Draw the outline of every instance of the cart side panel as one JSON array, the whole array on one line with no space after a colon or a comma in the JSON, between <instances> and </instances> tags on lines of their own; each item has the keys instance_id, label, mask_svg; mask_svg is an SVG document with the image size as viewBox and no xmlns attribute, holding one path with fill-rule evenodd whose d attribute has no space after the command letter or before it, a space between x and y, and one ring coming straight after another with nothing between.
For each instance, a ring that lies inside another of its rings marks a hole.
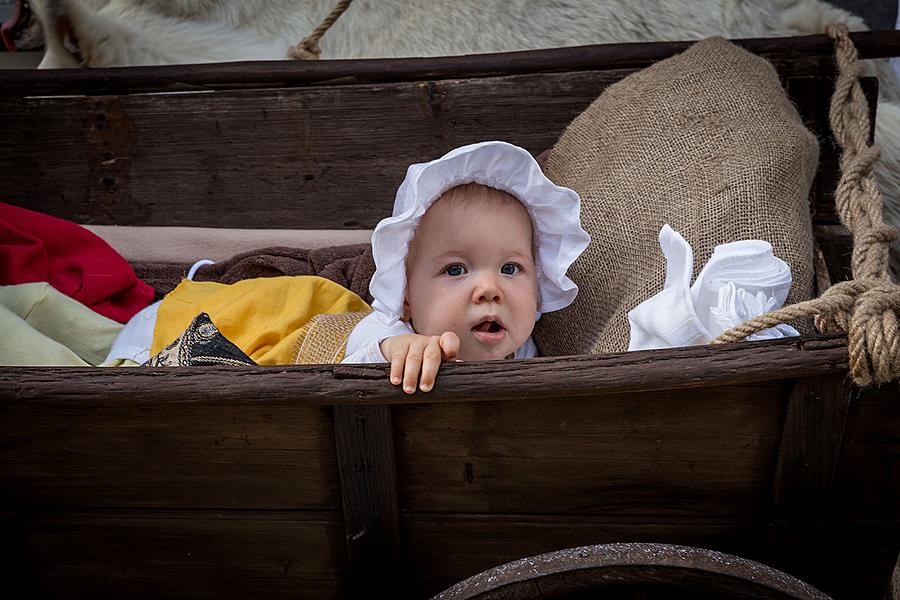
<instances>
[{"instance_id":1,"label":"cart side panel","mask_svg":"<svg viewBox=\"0 0 900 600\"><path fill-rule=\"evenodd\" d=\"M333 427L327 407L185 406L162 401L157 406L128 407L127 391L121 398L121 407L52 407L0 407L0 446L5 450L0 472L4 484L2 498L6 506L36 508L63 506L71 508L260 509L287 510L293 509L340 510L340 496L333 440Z\"/></svg>"},{"instance_id":2,"label":"cart side panel","mask_svg":"<svg viewBox=\"0 0 900 600\"><path fill-rule=\"evenodd\" d=\"M26 568L4 574L9 588L23 591L22 597L61 598L109 597L114 598L301 598L308 599L340 597L346 588L347 576L342 516L333 512L310 511L224 510L102 510L94 511L56 509L32 511L18 517L13 537L4 537L4 544L14 543Z\"/></svg>"},{"instance_id":3,"label":"cart side panel","mask_svg":"<svg viewBox=\"0 0 900 600\"><path fill-rule=\"evenodd\" d=\"M247 598L265 590L267 597L318 598L339 596L349 580L331 407L298 404L271 406L249 400L239 405L217 405L215 389L201 392L207 401L181 402L188 389L183 380L157 384L158 403L133 407L127 387L115 391L98 388L94 395L104 406L91 405L91 398L55 404L0 403L0 449L0 529L3 533L3 575L13 589L27 590L29 596L54 598L99 597ZM6 401L30 385L27 376L11 388L7 380L0 389ZM61 371L55 382L64 389L71 379ZM220 385L234 385L224 373Z\"/></svg>"},{"instance_id":4,"label":"cart side panel","mask_svg":"<svg viewBox=\"0 0 900 600\"><path fill-rule=\"evenodd\" d=\"M838 466L832 490L820 552L815 557L821 561L822 589L831 590L836 598L877 598L885 592L885 583L889 581L900 551L900 433L900 382L896 381L873 389L858 390L851 398ZM846 578L845 573L859 573L856 578Z\"/></svg>"},{"instance_id":5,"label":"cart side panel","mask_svg":"<svg viewBox=\"0 0 900 600\"><path fill-rule=\"evenodd\" d=\"M786 384L778 380L750 385L665 391L644 395L597 395L580 399L524 397L519 401L397 406L394 419L401 486L400 508L412 512L589 515L719 517L762 518L781 434Z\"/></svg>"},{"instance_id":6,"label":"cart side panel","mask_svg":"<svg viewBox=\"0 0 900 600\"><path fill-rule=\"evenodd\" d=\"M608 86L630 72L616 70L369 85L147 95L0 98L0 114L16 127L4 130L0 153L5 198L10 202L81 223L128 225L287 228L312 229L371 228L390 211L395 193L408 165L442 154L459 145L498 138L538 153L551 147L567 124Z\"/></svg>"}]
</instances>

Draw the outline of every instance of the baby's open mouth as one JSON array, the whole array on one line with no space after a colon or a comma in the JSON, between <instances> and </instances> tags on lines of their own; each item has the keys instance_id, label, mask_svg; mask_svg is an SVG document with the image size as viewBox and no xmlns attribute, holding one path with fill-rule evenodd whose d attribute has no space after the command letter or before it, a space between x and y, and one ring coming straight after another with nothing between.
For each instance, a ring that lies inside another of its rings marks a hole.
<instances>
[{"instance_id":1,"label":"baby's open mouth","mask_svg":"<svg viewBox=\"0 0 900 600\"><path fill-rule=\"evenodd\" d=\"M490 317L487 317L475 325L471 330L475 339L480 342L487 345L496 345L501 343L506 339L507 335L506 331L503 325L500 321Z\"/></svg>"},{"instance_id":2,"label":"baby's open mouth","mask_svg":"<svg viewBox=\"0 0 900 600\"><path fill-rule=\"evenodd\" d=\"M500 332L502 328L500 324L495 321L490 320L486 321L483 321L474 327L473 326L473 331L477 331L491 333L496 333Z\"/></svg>"}]
</instances>

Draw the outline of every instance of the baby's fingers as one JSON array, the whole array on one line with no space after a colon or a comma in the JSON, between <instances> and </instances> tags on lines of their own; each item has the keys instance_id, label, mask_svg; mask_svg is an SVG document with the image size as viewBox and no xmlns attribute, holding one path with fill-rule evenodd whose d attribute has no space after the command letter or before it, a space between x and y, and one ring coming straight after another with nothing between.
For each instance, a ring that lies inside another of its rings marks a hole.
<instances>
[{"instance_id":1,"label":"baby's fingers","mask_svg":"<svg viewBox=\"0 0 900 600\"><path fill-rule=\"evenodd\" d=\"M440 337L439 341L444 363L456 360L459 351L460 341L458 336L456 333L448 331L443 333Z\"/></svg>"},{"instance_id":2,"label":"baby's fingers","mask_svg":"<svg viewBox=\"0 0 900 600\"><path fill-rule=\"evenodd\" d=\"M440 340L437 336L429 338L428 343L423 352L423 360L421 372L420 387L421 391L428 392L433 388L436 376L442 361L442 354Z\"/></svg>"},{"instance_id":3,"label":"baby's fingers","mask_svg":"<svg viewBox=\"0 0 900 600\"><path fill-rule=\"evenodd\" d=\"M416 339L410 343L405 359L405 364L403 378L403 391L408 394L414 393L417 386L423 361L424 351L427 341Z\"/></svg>"},{"instance_id":4,"label":"baby's fingers","mask_svg":"<svg viewBox=\"0 0 900 600\"><path fill-rule=\"evenodd\" d=\"M390 372L390 380L392 384L397 385L401 384L405 366L409 343L407 341L390 354L390 361L391 365Z\"/></svg>"}]
</instances>

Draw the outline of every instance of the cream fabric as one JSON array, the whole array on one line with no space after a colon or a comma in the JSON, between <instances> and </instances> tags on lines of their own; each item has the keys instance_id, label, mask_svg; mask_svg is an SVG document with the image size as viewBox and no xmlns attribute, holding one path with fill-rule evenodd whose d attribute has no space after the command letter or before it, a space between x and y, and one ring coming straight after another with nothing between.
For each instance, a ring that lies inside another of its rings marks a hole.
<instances>
[{"instance_id":1,"label":"cream fabric","mask_svg":"<svg viewBox=\"0 0 900 600\"><path fill-rule=\"evenodd\" d=\"M182 227L118 226L82 225L99 236L129 262L153 262L187 264L201 256L217 261L224 261L240 253L273 246L281 246L310 249L339 245L368 243L371 238L372 230L299 230L277 229L242 229Z\"/></svg>"},{"instance_id":2,"label":"cream fabric","mask_svg":"<svg viewBox=\"0 0 900 600\"><path fill-rule=\"evenodd\" d=\"M47 282L0 286L0 364L20 366L93 366L100 365L123 325L100 315L86 306L58 291Z\"/></svg>"}]
</instances>

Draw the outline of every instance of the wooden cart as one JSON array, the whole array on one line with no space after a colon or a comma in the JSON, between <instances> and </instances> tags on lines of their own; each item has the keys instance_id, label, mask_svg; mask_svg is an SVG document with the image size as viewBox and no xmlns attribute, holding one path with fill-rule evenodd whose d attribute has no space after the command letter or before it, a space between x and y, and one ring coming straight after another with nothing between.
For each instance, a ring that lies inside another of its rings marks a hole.
<instances>
[{"instance_id":1,"label":"wooden cart","mask_svg":"<svg viewBox=\"0 0 900 600\"><path fill-rule=\"evenodd\" d=\"M900 384L860 390L848 382L845 338L819 335L768 342L445 366L434 392L405 396L388 383L383 365L156 369L0 368L0 566L5 587L27 597L327 598L385 591L394 596L427 597L470 575L512 559L575 546L617 542L654 542L697 546L732 553L777 567L839 598L883 598L900 548ZM500 138L540 153L610 83L687 47L688 43L614 45L434 59L256 63L60 72L0 72L0 180L4 200L83 224L325 229L370 228L387 214L406 166L469 142ZM827 109L832 74L831 47L824 36L740 41L743 46L772 60L807 123L823 139L821 164L810 198L817 234L833 280L846 278L847 235L835 218L831 196L837 176L837 156L827 137ZM885 32L853 35L863 57L900 54L900 38ZM143 264L138 275L152 277L158 266Z\"/></svg>"}]
</instances>

